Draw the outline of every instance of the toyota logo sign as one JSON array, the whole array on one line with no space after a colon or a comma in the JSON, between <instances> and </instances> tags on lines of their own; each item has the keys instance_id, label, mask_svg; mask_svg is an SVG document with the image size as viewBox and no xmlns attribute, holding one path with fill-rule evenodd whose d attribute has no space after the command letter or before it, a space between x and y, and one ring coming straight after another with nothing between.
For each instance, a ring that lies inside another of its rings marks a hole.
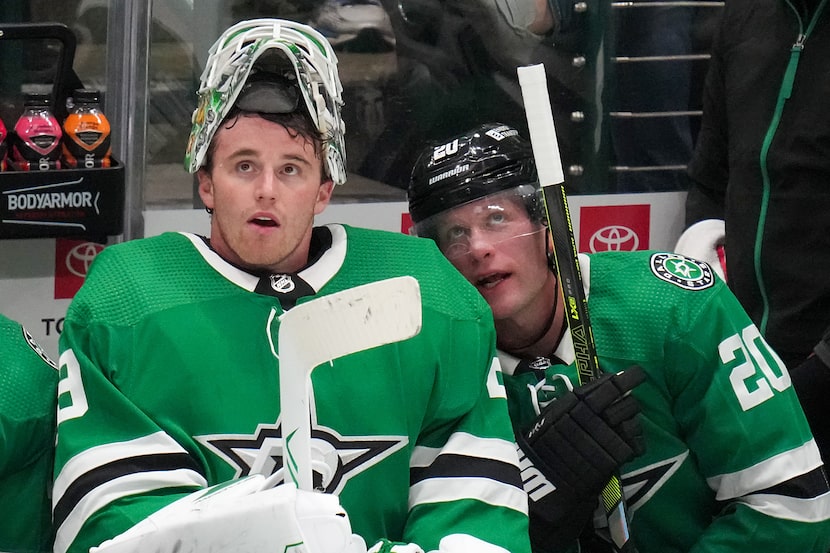
<instances>
[{"instance_id":1,"label":"toyota logo sign","mask_svg":"<svg viewBox=\"0 0 830 553\"><path fill-rule=\"evenodd\" d=\"M636 251L639 247L639 239L636 233L631 229L627 227L618 225L610 225L602 228L596 231L589 239L589 247L591 252L610 251Z\"/></svg>"},{"instance_id":2,"label":"toyota logo sign","mask_svg":"<svg viewBox=\"0 0 830 553\"><path fill-rule=\"evenodd\" d=\"M65 259L66 267L70 274L78 277L85 278L92 262L99 252L103 250L103 245L90 242L84 242L77 245L70 250Z\"/></svg>"}]
</instances>

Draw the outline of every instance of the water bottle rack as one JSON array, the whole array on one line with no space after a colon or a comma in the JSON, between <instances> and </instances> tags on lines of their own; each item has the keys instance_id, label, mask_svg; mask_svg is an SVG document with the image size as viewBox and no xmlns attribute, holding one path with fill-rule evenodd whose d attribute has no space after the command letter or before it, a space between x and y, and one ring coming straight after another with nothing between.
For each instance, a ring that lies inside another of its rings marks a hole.
<instances>
[{"instance_id":1,"label":"water bottle rack","mask_svg":"<svg viewBox=\"0 0 830 553\"><path fill-rule=\"evenodd\" d=\"M121 234L123 230L125 190L124 165L113 159L113 166L106 168L82 169L66 169L42 171L7 171L0 173L0 239L67 237L77 237L105 241L106 237Z\"/></svg>"},{"instance_id":2,"label":"water bottle rack","mask_svg":"<svg viewBox=\"0 0 830 553\"><path fill-rule=\"evenodd\" d=\"M113 159L111 168L53 169L42 171L19 171L9 170L0 172L0 239L74 237L105 242L107 237L122 234L124 225L125 172L123 163ZM34 82L50 84L55 113L61 121L66 117L65 100L74 88L84 87L72 69L77 41L74 34L66 25L55 23L11 24L1 23L0 28L0 70L0 83L8 90L17 90L26 83ZM48 56L53 74L45 76L36 71L27 72L29 58ZM10 97L1 97L0 107L8 108L7 104L20 101L19 94ZM11 113L19 113L21 106L15 105ZM8 124L14 118L4 114Z\"/></svg>"}]
</instances>

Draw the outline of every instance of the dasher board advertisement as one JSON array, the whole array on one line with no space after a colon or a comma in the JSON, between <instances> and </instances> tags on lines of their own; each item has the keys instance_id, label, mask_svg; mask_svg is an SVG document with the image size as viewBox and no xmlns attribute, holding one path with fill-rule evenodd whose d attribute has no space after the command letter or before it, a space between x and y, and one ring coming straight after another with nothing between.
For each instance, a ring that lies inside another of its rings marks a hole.
<instances>
[{"instance_id":1,"label":"dasher board advertisement","mask_svg":"<svg viewBox=\"0 0 830 553\"><path fill-rule=\"evenodd\" d=\"M58 341L66 311L74 294L81 285L92 262L104 246L92 241L58 238L54 239L18 239L0 240L0 257L5 260L0 266L0 312L24 325L49 355L57 359ZM685 192L664 192L666 193L569 196L572 221L579 251L586 252L638 250L649 249L672 251L683 229ZM397 232L409 232L410 223L405 202L331 204L316 220L317 224L336 222ZM169 231L183 231L206 235L209 231L209 215L202 210L188 209L184 210L155 210L145 212L145 235L150 236Z\"/></svg>"}]
</instances>

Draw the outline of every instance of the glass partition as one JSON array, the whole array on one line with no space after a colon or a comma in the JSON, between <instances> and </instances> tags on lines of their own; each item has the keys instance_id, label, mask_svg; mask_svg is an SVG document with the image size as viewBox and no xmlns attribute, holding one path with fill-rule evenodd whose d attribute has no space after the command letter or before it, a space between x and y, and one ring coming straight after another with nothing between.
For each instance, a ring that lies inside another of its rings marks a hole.
<instances>
[{"instance_id":1,"label":"glass partition","mask_svg":"<svg viewBox=\"0 0 830 553\"><path fill-rule=\"evenodd\" d=\"M439 140L488 120L516 125L525 135L527 129L516 72L518 65L545 63L568 191L574 194L685 190L687 184L685 171L700 121L701 92L708 61L708 48L723 2L645 0L626 2L563 0L561 28L531 34L523 10L534 3L524 0L152 0L147 59L147 83L130 83L126 86L147 86L146 120L129 123L146 137L145 155L138 183L128 181L128 187L143 186L136 209L201 208L192 177L183 170L182 161L196 99L195 91L208 48L223 29L237 21L257 17L282 17L310 24L329 37L338 54L344 91L349 182L335 192L334 202L402 201L414 157L427 141ZM2 0L0 14L3 21L61 21L78 37L74 71L86 86L107 92L107 47L113 46L110 0L68 0L64 2ZM3 56L3 73L50 63L45 51L43 56ZM140 48L148 29L129 29L147 23L137 20L126 25Z\"/></svg>"},{"instance_id":2,"label":"glass partition","mask_svg":"<svg viewBox=\"0 0 830 553\"><path fill-rule=\"evenodd\" d=\"M219 2L215 0L156 0L153 5L146 199L148 207L198 205L191 179L180 167L195 97L194 91L208 47L223 29L238 20L256 17L282 17L308 23L328 36L338 53L344 90L349 182L335 192L335 201L403 200L413 158L428 140L439 140L485 121L499 121L517 126L525 135L527 129L515 67L535 63L545 63L569 191L576 194L684 190L687 185L685 167L690 157L700 117L702 85L708 61L708 47L722 1L562 2L568 12L559 31L533 35L502 0L274 0Z\"/></svg>"}]
</instances>

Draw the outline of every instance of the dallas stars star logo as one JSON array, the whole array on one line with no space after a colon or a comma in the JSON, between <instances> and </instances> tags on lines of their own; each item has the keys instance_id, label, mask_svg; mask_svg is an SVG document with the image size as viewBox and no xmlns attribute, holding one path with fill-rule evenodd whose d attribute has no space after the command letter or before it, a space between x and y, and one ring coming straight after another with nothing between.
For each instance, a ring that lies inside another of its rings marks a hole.
<instances>
[{"instance_id":1,"label":"dallas stars star logo","mask_svg":"<svg viewBox=\"0 0 830 553\"><path fill-rule=\"evenodd\" d=\"M713 285L715 281L712 271L708 264L678 254L666 253L656 253L650 258L652 272L659 278L688 290L699 290L707 288Z\"/></svg>"},{"instance_id":2,"label":"dallas stars star logo","mask_svg":"<svg viewBox=\"0 0 830 553\"><path fill-rule=\"evenodd\" d=\"M409 440L404 436L380 436L344 437L332 429L314 424L312 428L312 463L314 488L329 493L339 494L349 479L380 462L405 446ZM281 434L281 425L278 423L259 425L253 435L236 434L201 436L196 438L235 469L237 478L253 474L273 475L283 471L283 440Z\"/></svg>"},{"instance_id":3,"label":"dallas stars star logo","mask_svg":"<svg viewBox=\"0 0 830 553\"><path fill-rule=\"evenodd\" d=\"M677 456L659 461L653 464L625 474L621 475L621 479L629 510L632 514L646 503L675 473L689 456L688 449Z\"/></svg>"}]
</instances>

